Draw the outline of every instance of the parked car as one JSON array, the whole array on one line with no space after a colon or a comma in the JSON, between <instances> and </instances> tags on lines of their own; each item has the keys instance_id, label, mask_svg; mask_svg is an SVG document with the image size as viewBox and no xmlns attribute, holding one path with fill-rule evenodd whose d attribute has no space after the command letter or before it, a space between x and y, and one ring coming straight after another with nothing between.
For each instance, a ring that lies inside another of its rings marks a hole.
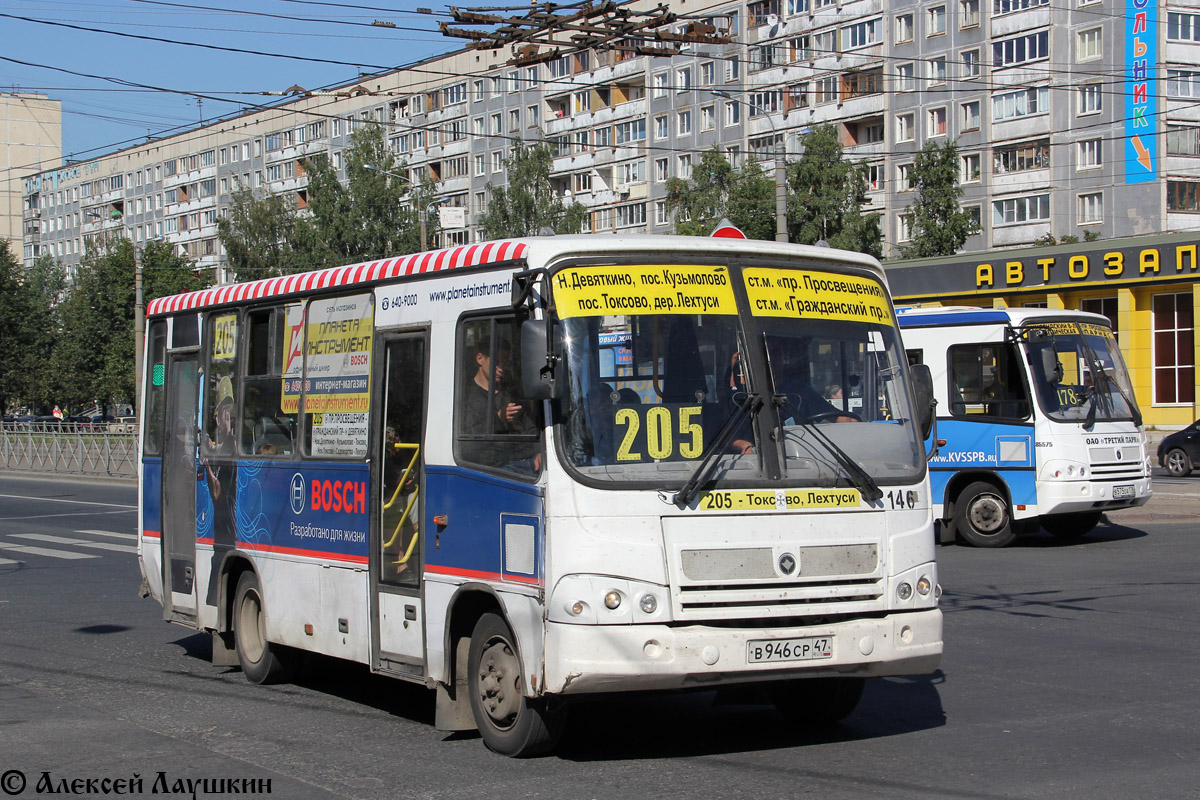
<instances>
[{"instance_id":1,"label":"parked car","mask_svg":"<svg viewBox=\"0 0 1200 800\"><path fill-rule=\"evenodd\" d=\"M1157 449L1157 457L1160 464L1174 477L1188 476L1200 459L1200 419L1186 428L1169 435L1160 442Z\"/></svg>"},{"instance_id":2,"label":"parked car","mask_svg":"<svg viewBox=\"0 0 1200 800\"><path fill-rule=\"evenodd\" d=\"M123 416L116 418L109 422L108 427L109 432L119 433L128 432L136 432L138 420L136 416Z\"/></svg>"}]
</instances>

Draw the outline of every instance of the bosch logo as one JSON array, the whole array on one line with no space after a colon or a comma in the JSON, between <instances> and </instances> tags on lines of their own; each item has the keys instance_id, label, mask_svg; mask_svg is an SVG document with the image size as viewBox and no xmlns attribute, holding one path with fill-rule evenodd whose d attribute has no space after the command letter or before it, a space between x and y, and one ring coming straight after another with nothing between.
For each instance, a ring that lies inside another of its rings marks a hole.
<instances>
[{"instance_id":1,"label":"bosch logo","mask_svg":"<svg viewBox=\"0 0 1200 800\"><path fill-rule=\"evenodd\" d=\"M290 490L290 502L293 513L299 515L304 511L306 498L305 489L305 480L302 474L296 472L291 479Z\"/></svg>"},{"instance_id":2,"label":"bosch logo","mask_svg":"<svg viewBox=\"0 0 1200 800\"><path fill-rule=\"evenodd\" d=\"M352 513L366 513L366 505L367 491L365 482L333 480L318 480L311 482L311 506L314 511L322 511Z\"/></svg>"},{"instance_id":3,"label":"bosch logo","mask_svg":"<svg viewBox=\"0 0 1200 800\"><path fill-rule=\"evenodd\" d=\"M798 570L799 562L795 556L789 553L783 553L778 560L778 568L782 575L788 576L792 575Z\"/></svg>"}]
</instances>

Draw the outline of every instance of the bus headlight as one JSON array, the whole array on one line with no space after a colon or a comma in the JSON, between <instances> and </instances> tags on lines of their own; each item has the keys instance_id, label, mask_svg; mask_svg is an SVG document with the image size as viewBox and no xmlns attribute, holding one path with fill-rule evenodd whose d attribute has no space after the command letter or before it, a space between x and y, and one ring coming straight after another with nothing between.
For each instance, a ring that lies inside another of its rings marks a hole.
<instances>
[{"instance_id":1,"label":"bus headlight","mask_svg":"<svg viewBox=\"0 0 1200 800\"><path fill-rule=\"evenodd\" d=\"M897 588L897 595L900 600L905 601L909 600L912 596L912 586L907 582L901 582Z\"/></svg>"},{"instance_id":2,"label":"bus headlight","mask_svg":"<svg viewBox=\"0 0 1200 800\"><path fill-rule=\"evenodd\" d=\"M639 605L642 611L647 614L653 614L657 611L658 605L657 599L653 594L647 593L640 598Z\"/></svg>"},{"instance_id":3,"label":"bus headlight","mask_svg":"<svg viewBox=\"0 0 1200 800\"><path fill-rule=\"evenodd\" d=\"M663 601L669 596L666 587L640 581L615 579L611 576L574 574L563 577L555 586L546 605L549 621L576 624L614 624L663 623L671 621L670 604Z\"/></svg>"},{"instance_id":4,"label":"bus headlight","mask_svg":"<svg viewBox=\"0 0 1200 800\"><path fill-rule=\"evenodd\" d=\"M917 592L921 595L924 596L928 595L931 590L931 582L927 576L922 575L917 582L916 587Z\"/></svg>"},{"instance_id":5,"label":"bus headlight","mask_svg":"<svg viewBox=\"0 0 1200 800\"><path fill-rule=\"evenodd\" d=\"M604 598L604 605L610 610L615 610L619 608L621 604L621 596L619 592L615 591L609 591Z\"/></svg>"}]
</instances>

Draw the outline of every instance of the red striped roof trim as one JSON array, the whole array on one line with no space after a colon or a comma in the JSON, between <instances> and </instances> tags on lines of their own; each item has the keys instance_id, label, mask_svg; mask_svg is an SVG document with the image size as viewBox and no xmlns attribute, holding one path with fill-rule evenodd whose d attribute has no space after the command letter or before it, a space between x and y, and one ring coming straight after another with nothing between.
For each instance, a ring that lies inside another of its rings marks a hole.
<instances>
[{"instance_id":1,"label":"red striped roof trim","mask_svg":"<svg viewBox=\"0 0 1200 800\"><path fill-rule=\"evenodd\" d=\"M452 248L338 267L238 284L233 284L155 299L149 303L146 314L152 316L246 300L280 296L338 286L350 286L378 280L519 259L524 257L528 247L525 242L505 240Z\"/></svg>"}]
</instances>

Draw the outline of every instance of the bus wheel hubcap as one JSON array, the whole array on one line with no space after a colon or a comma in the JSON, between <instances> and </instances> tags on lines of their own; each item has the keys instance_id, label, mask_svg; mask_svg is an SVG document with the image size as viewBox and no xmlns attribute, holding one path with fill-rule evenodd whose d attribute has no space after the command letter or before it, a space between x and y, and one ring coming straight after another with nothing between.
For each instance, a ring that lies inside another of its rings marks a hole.
<instances>
[{"instance_id":1,"label":"bus wheel hubcap","mask_svg":"<svg viewBox=\"0 0 1200 800\"><path fill-rule=\"evenodd\" d=\"M503 727L511 723L519 711L521 700L520 666L510 646L505 641L494 641L483 651L478 670L479 678L479 695L483 706L490 718L499 725Z\"/></svg>"},{"instance_id":2,"label":"bus wheel hubcap","mask_svg":"<svg viewBox=\"0 0 1200 800\"><path fill-rule=\"evenodd\" d=\"M1003 502L997 497L990 495L985 495L976 499L972 504L969 516L970 521L975 529L981 533L990 534L994 533L1003 527L1006 515Z\"/></svg>"}]
</instances>

